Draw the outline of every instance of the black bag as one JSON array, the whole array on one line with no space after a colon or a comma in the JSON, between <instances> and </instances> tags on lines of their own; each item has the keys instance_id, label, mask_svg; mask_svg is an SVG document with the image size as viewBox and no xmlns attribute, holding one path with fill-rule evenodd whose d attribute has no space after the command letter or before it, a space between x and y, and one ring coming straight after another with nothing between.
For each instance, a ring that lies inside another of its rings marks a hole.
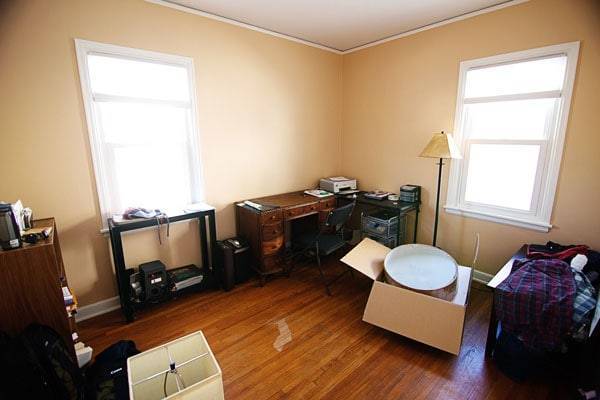
<instances>
[{"instance_id":1,"label":"black bag","mask_svg":"<svg viewBox=\"0 0 600 400\"><path fill-rule=\"evenodd\" d=\"M33 323L19 336L11 340L3 336L0 352L0 393L2 398L33 398L61 400L79 400L84 398L84 379L78 367L71 358L71 354L68 350L61 336L51 328Z\"/></svg>"},{"instance_id":2,"label":"black bag","mask_svg":"<svg viewBox=\"0 0 600 400\"><path fill-rule=\"evenodd\" d=\"M140 353L134 342L129 340L122 340L115 343L96 356L94 364L88 369L87 374L88 387L87 392L89 399L102 400L124 400L129 398L127 370L127 358Z\"/></svg>"}]
</instances>

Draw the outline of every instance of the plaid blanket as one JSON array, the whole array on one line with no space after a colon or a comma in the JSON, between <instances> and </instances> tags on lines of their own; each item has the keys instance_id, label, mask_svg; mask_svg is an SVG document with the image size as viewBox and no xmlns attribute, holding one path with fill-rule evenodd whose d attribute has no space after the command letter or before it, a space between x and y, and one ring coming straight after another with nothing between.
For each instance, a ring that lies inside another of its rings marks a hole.
<instances>
[{"instance_id":1,"label":"plaid blanket","mask_svg":"<svg viewBox=\"0 0 600 400\"><path fill-rule=\"evenodd\" d=\"M571 331L573 324L574 305L576 290L576 283L570 267L566 262L556 259L540 259L536 260L516 260L513 265L513 273L495 289L495 311L503 329L517 336L528 347L535 350L553 350L558 348L567 334Z\"/></svg>"}]
</instances>

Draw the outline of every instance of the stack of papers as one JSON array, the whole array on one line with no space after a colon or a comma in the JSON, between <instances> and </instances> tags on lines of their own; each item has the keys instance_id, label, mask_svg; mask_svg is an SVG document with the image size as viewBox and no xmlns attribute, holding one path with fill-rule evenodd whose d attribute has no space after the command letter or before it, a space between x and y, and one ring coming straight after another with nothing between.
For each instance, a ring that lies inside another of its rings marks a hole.
<instances>
[{"instance_id":1,"label":"stack of papers","mask_svg":"<svg viewBox=\"0 0 600 400\"><path fill-rule=\"evenodd\" d=\"M331 196L333 195L333 194L324 190L318 189L314 189L310 190L305 190L304 193L306 194L320 198Z\"/></svg>"}]
</instances>

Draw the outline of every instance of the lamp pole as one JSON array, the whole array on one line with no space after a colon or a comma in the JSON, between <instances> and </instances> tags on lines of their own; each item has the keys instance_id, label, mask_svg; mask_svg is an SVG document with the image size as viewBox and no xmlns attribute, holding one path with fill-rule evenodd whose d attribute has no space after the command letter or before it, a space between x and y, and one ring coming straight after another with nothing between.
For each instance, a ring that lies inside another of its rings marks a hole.
<instances>
[{"instance_id":1,"label":"lamp pole","mask_svg":"<svg viewBox=\"0 0 600 400\"><path fill-rule=\"evenodd\" d=\"M434 223L433 242L433 246L436 246L437 234L439 214L440 188L441 190L442 165L443 167L443 158L440 158L439 161L438 177L437 192L436 202L435 217Z\"/></svg>"}]
</instances>

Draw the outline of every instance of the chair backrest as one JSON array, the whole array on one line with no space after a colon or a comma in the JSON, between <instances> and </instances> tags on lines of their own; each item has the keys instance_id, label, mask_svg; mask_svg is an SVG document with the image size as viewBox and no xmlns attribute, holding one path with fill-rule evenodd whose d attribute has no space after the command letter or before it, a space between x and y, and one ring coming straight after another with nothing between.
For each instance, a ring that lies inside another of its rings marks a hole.
<instances>
[{"instance_id":1,"label":"chair backrest","mask_svg":"<svg viewBox=\"0 0 600 400\"><path fill-rule=\"evenodd\" d=\"M353 201L352 203L346 205L335 209L331 211L328 215L325 223L325 227L335 227L336 231L337 231L346 224L352 214L353 209L355 205Z\"/></svg>"}]
</instances>

